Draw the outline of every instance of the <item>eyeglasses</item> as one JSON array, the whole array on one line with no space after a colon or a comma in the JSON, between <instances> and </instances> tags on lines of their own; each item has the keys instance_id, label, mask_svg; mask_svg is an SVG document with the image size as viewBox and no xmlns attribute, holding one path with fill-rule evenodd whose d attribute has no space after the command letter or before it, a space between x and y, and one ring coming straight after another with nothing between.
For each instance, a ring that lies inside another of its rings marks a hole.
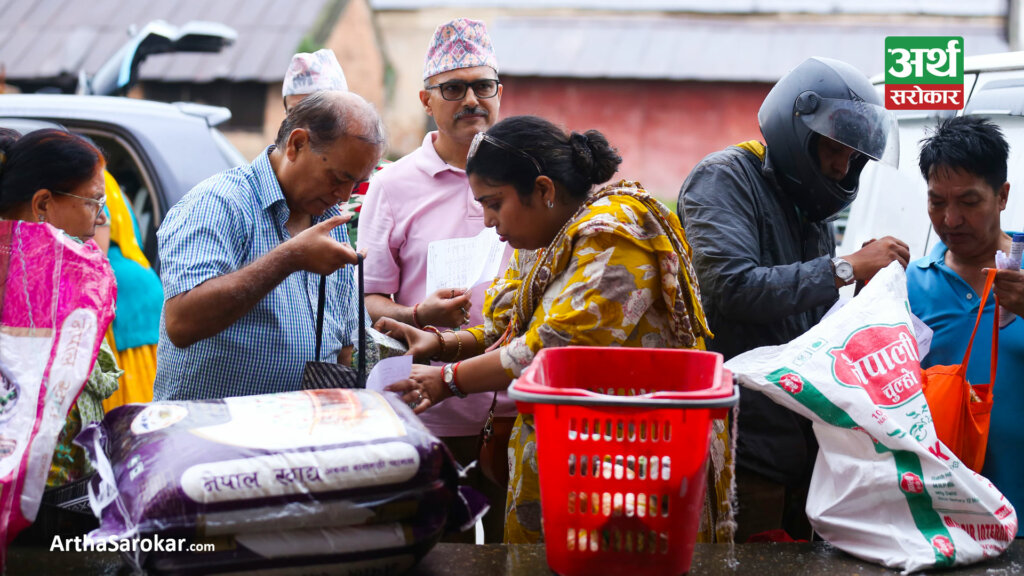
<instances>
[{"instance_id":1,"label":"eyeglasses","mask_svg":"<svg viewBox=\"0 0 1024 576\"><path fill-rule=\"evenodd\" d=\"M52 191L56 194L76 198L82 200L94 208L97 215L102 211L106 203L106 198L105 196L99 199L86 197L66 192L58 191Z\"/></svg>"},{"instance_id":2,"label":"eyeglasses","mask_svg":"<svg viewBox=\"0 0 1024 576\"><path fill-rule=\"evenodd\" d=\"M457 101L461 100L466 96L467 88L472 87L474 93L477 98L484 99L488 99L497 95L499 83L497 79L482 79L471 82L456 80L446 82L434 85L429 85L424 88L428 90L440 88L440 92L443 99L449 101Z\"/></svg>"},{"instance_id":3,"label":"eyeglasses","mask_svg":"<svg viewBox=\"0 0 1024 576\"><path fill-rule=\"evenodd\" d=\"M517 149L506 143L498 139L483 132L478 132L471 143L467 156L467 162L473 158L478 151L480 144L485 141L493 145L512 153L516 154L529 160L537 170L538 175L543 174L541 167L537 160L532 156L524 151Z\"/></svg>"}]
</instances>

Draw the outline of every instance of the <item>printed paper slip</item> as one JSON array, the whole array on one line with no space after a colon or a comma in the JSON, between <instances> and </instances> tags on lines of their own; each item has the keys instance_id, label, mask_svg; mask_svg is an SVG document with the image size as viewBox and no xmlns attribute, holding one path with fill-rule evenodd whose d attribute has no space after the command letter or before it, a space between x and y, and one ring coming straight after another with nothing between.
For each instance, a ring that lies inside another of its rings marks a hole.
<instances>
[{"instance_id":1,"label":"printed paper slip","mask_svg":"<svg viewBox=\"0 0 1024 576\"><path fill-rule=\"evenodd\" d=\"M428 247L428 259L425 297L443 288L471 288L483 282L491 282L498 274L505 248L505 243L500 241L496 232L491 228L486 228L475 237L440 240L431 242Z\"/></svg>"},{"instance_id":2,"label":"printed paper slip","mask_svg":"<svg viewBox=\"0 0 1024 576\"><path fill-rule=\"evenodd\" d=\"M367 379L366 386L367 390L373 390L379 392L384 392L385 387L395 382L409 378L411 373L412 360L412 356L399 356L385 359L377 363L371 371Z\"/></svg>"}]
</instances>

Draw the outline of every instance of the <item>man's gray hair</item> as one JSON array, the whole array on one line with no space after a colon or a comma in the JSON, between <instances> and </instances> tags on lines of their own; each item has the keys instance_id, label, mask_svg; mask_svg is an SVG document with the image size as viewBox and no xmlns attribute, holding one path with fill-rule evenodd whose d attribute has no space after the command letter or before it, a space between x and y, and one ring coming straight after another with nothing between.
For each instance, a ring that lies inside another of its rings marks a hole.
<instances>
[{"instance_id":1,"label":"man's gray hair","mask_svg":"<svg viewBox=\"0 0 1024 576\"><path fill-rule=\"evenodd\" d=\"M318 152L344 136L349 136L383 148L385 143L384 128L380 117L372 105L361 97L350 92L320 91L307 96L289 110L279 129L275 142L278 149L284 149L292 131L299 128L306 129L309 133L311 147Z\"/></svg>"}]
</instances>

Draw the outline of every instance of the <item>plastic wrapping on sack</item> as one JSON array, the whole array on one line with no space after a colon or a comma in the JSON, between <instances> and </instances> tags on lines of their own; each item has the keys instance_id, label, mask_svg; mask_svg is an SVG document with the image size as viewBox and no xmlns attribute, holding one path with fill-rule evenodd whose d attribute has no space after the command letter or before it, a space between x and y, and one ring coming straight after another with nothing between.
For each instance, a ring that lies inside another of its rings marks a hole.
<instances>
[{"instance_id":1,"label":"plastic wrapping on sack","mask_svg":"<svg viewBox=\"0 0 1024 576\"><path fill-rule=\"evenodd\" d=\"M1012 542L1017 530L1017 514L1005 497L986 479L965 466L937 439L921 385L920 359L907 300L905 272L896 262L878 273L857 298L787 345L755 349L725 363L745 387L763 392L778 403L810 419L820 446L811 482L806 510L814 530L835 546L855 556L909 572L925 569L966 565L1001 554Z\"/></svg>"},{"instance_id":2,"label":"plastic wrapping on sack","mask_svg":"<svg viewBox=\"0 0 1024 576\"><path fill-rule=\"evenodd\" d=\"M404 522L359 526L245 534L224 538L181 540L182 548L153 554L146 559L145 568L149 573L180 576L243 571L247 574L382 574L403 574L427 553L442 535L445 522L445 513L439 501L428 511ZM214 544L215 550L211 552L185 552L191 544Z\"/></svg>"},{"instance_id":3,"label":"plastic wrapping on sack","mask_svg":"<svg viewBox=\"0 0 1024 576\"><path fill-rule=\"evenodd\" d=\"M458 470L449 453L397 396L366 390L327 389L189 402L164 402L120 407L109 413L102 423L88 427L75 440L84 447L98 472L90 489L90 502L102 525L89 536L98 539L159 532L163 535L224 534L272 529L334 526L389 519L387 505L422 500L430 490L446 489L455 495ZM456 521L465 523L472 510ZM456 497L455 503L463 506L467 500Z\"/></svg>"},{"instance_id":4,"label":"plastic wrapping on sack","mask_svg":"<svg viewBox=\"0 0 1024 576\"><path fill-rule=\"evenodd\" d=\"M0 221L0 399L0 552L15 535L31 523L37 514L58 435L74 402L82 390L91 372L103 336L113 317L116 288L114 277L105 257L93 241L82 245L50 225L15 221Z\"/></svg>"},{"instance_id":5,"label":"plastic wrapping on sack","mask_svg":"<svg viewBox=\"0 0 1024 576\"><path fill-rule=\"evenodd\" d=\"M451 493L444 481L440 479L424 487L385 494L349 498L338 500L289 502L285 504L203 514L197 520L194 534L209 537L235 534L240 530L250 533L259 532L271 532L384 523L410 519L439 507L446 510L451 500ZM180 525L191 525L187 518L179 518L176 522Z\"/></svg>"}]
</instances>

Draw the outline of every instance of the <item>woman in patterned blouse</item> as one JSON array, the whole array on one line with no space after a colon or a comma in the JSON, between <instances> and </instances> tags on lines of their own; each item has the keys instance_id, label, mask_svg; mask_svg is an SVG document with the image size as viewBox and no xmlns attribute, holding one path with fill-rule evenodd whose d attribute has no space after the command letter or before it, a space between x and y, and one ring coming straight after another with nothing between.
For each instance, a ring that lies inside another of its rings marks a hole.
<instances>
[{"instance_id":1,"label":"woman in patterned blouse","mask_svg":"<svg viewBox=\"0 0 1024 576\"><path fill-rule=\"evenodd\" d=\"M442 368L414 364L411 379L391 385L418 413L449 397L506 389L542 348L573 345L663 348L704 348L703 339L711 335L704 320L696 278L690 263L690 250L677 217L648 195L637 182L624 181L596 189L615 174L622 159L599 131L569 134L542 118L522 116L505 119L477 136L470 149L466 171L476 200L484 206L485 222L516 250L506 272L489 287L484 305L485 324L460 331L419 330L385 318L377 326L409 343L413 356L451 362ZM519 415L508 446L515 456L506 506L506 543L536 542L541 539L539 493L532 417Z\"/></svg>"}]
</instances>

